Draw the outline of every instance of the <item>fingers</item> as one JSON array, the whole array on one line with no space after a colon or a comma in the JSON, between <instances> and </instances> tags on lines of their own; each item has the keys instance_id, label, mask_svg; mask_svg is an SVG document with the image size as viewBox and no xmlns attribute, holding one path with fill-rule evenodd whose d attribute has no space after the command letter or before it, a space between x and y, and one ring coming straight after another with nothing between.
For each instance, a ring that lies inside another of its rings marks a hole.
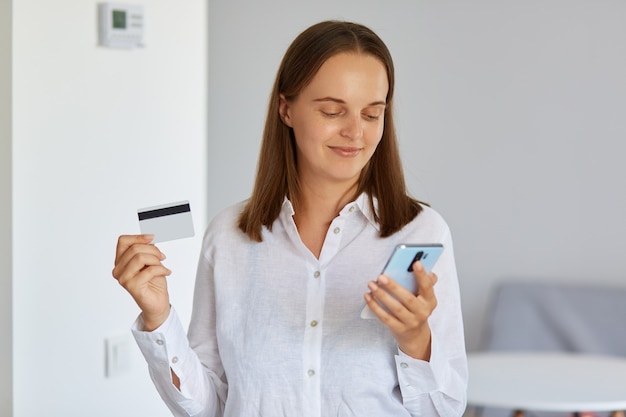
<instances>
[{"instance_id":1,"label":"fingers","mask_svg":"<svg viewBox=\"0 0 626 417\"><path fill-rule=\"evenodd\" d=\"M370 294L365 294L365 299L369 307L382 323L386 325L397 342L400 350L412 357L424 360L430 360L431 335L428 320L437 305L437 301L434 290L434 286L437 281L437 276L433 273L426 272L421 263L417 261L413 266L413 274L418 286L417 296L389 277L381 275L376 282L370 282L368 286L370 290Z\"/></svg>"},{"instance_id":2,"label":"fingers","mask_svg":"<svg viewBox=\"0 0 626 417\"><path fill-rule=\"evenodd\" d=\"M113 277L137 299L136 289L144 288L155 277L165 277L173 273L161 263L165 259L165 255L155 246L149 243L153 240L153 235L129 235L119 237L117 246L115 260L115 265L112 272Z\"/></svg>"},{"instance_id":3,"label":"fingers","mask_svg":"<svg viewBox=\"0 0 626 417\"><path fill-rule=\"evenodd\" d=\"M161 265L161 261L165 259L165 256L156 246L146 243L152 240L152 235L135 235L131 236L120 236L116 252L115 265L111 274L121 282L124 279L135 275L140 271L147 267Z\"/></svg>"},{"instance_id":4,"label":"fingers","mask_svg":"<svg viewBox=\"0 0 626 417\"><path fill-rule=\"evenodd\" d=\"M409 312L407 306L410 302L409 298L415 298L415 296L387 276L381 275L376 282L371 282L368 284L369 294L365 294L365 298L371 310L378 316L381 321L389 326L397 326L398 322L406 321Z\"/></svg>"},{"instance_id":5,"label":"fingers","mask_svg":"<svg viewBox=\"0 0 626 417\"><path fill-rule=\"evenodd\" d=\"M121 235L118 239L116 250L115 264L118 264L118 260L122 254L126 252L128 248L135 244L149 244L153 239L155 235L149 234L144 234L142 235Z\"/></svg>"},{"instance_id":6,"label":"fingers","mask_svg":"<svg viewBox=\"0 0 626 417\"><path fill-rule=\"evenodd\" d=\"M162 264L160 258L152 254L142 253L138 253L133 256L123 268L114 268L113 275L119 282L123 286L129 290L129 282L132 281L134 286L139 286L150 280L152 278L158 276L167 276L171 274L171 271Z\"/></svg>"},{"instance_id":7,"label":"fingers","mask_svg":"<svg viewBox=\"0 0 626 417\"><path fill-rule=\"evenodd\" d=\"M171 274L171 270L162 265L155 265L153 266L148 266L137 273L133 275L128 274L119 279L120 284L130 293L134 296L143 288L151 284L154 279L160 277L163 279ZM159 282L160 286L162 287L166 286L166 282Z\"/></svg>"},{"instance_id":8,"label":"fingers","mask_svg":"<svg viewBox=\"0 0 626 417\"><path fill-rule=\"evenodd\" d=\"M417 261L413 264L413 272L418 285L418 293L419 295L429 299L431 298L435 298L434 287L438 279L436 274L427 272L424 268L421 262Z\"/></svg>"},{"instance_id":9,"label":"fingers","mask_svg":"<svg viewBox=\"0 0 626 417\"><path fill-rule=\"evenodd\" d=\"M418 285L418 294L414 295L391 278L381 275L376 282L370 282L368 286L370 293L365 295L366 302L382 321L389 324L394 320L398 320L408 325L416 325L425 321L430 315L436 306L437 302L434 289L438 277L433 273L427 273L420 262L416 262L413 269L415 278Z\"/></svg>"},{"instance_id":10,"label":"fingers","mask_svg":"<svg viewBox=\"0 0 626 417\"><path fill-rule=\"evenodd\" d=\"M158 327L165 319L169 313L169 297L166 279L172 272L161 263L166 257L156 246L150 243L153 239L153 235L125 235L119 237L116 250L115 265L112 271L113 277L118 280L119 284L128 291L142 311L145 325L154 328Z\"/></svg>"}]
</instances>

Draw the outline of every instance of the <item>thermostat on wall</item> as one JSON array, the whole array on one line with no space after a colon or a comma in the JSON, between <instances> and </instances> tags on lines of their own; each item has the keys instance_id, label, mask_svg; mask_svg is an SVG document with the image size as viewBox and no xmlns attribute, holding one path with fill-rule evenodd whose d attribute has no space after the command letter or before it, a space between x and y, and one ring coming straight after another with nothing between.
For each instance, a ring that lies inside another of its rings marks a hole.
<instances>
[{"instance_id":1,"label":"thermostat on wall","mask_svg":"<svg viewBox=\"0 0 626 417\"><path fill-rule=\"evenodd\" d=\"M144 13L143 6L139 5L135 5L114 3L98 3L99 23L99 44L106 47L127 49L143 47L144 19Z\"/></svg>"}]
</instances>

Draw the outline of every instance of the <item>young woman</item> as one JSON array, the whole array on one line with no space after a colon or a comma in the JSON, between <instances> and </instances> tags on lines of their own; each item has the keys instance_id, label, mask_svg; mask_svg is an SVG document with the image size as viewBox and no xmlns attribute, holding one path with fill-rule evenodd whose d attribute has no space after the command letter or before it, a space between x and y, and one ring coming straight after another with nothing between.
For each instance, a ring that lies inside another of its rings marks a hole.
<instances>
[{"instance_id":1,"label":"young woman","mask_svg":"<svg viewBox=\"0 0 626 417\"><path fill-rule=\"evenodd\" d=\"M164 255L151 243L151 236L120 236L113 275L137 302L142 311L132 330L149 366L151 377L165 402L176 416L292 417L301 416L461 416L465 408L467 369L458 284L451 237L447 224L434 210L407 196L393 122L394 67L388 49L375 33L360 24L331 21L313 25L296 38L283 57L272 92L252 198L218 213L207 229L199 261L190 327L187 336L168 297L165 277L172 272L162 265ZM446 248L431 274L418 262L413 267L419 290L416 296L385 275L378 275L394 247L401 243L440 243ZM377 319L361 319L360 310L366 303Z\"/></svg>"}]
</instances>

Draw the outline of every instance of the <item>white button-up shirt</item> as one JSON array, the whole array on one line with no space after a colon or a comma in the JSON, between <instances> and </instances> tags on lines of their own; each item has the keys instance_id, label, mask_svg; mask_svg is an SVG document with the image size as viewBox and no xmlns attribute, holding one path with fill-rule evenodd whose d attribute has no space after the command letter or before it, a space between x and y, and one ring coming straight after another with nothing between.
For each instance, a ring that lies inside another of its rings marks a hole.
<instances>
[{"instance_id":1,"label":"white button-up shirt","mask_svg":"<svg viewBox=\"0 0 626 417\"><path fill-rule=\"evenodd\" d=\"M174 309L165 323L153 332L142 332L141 316L133 327L133 333L149 365L151 376L160 394L175 416L278 417L340 417L461 416L465 408L467 377L467 368L458 283L451 238L447 223L428 206L410 223L391 237L381 239L365 194L344 208L331 223L318 260L301 242L294 220L291 202L285 200L279 217L270 230L263 228L263 242L253 242L237 228L238 216L243 207L243 202L218 214L207 228L198 267L191 322L187 337ZM434 289L439 303L428 321L433 335L430 362L413 359L399 350L387 327L377 320L359 318L368 282L376 279L394 247L401 243L442 243L444 251L433 270L439 279ZM180 378L180 392L172 385L170 369Z\"/></svg>"}]
</instances>

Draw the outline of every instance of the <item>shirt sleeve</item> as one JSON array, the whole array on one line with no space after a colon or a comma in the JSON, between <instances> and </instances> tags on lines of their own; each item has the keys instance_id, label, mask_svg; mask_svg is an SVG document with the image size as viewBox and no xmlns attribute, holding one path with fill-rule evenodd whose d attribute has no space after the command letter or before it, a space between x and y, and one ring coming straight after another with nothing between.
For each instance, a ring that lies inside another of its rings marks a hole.
<instances>
[{"instance_id":1,"label":"shirt sleeve","mask_svg":"<svg viewBox=\"0 0 626 417\"><path fill-rule=\"evenodd\" d=\"M433 271L439 276L435 289L438 303L429 320L431 331L431 353L430 362L412 358L399 349L395 359L399 383L405 408L414 416L424 416L457 417L462 415L466 407L467 385L468 375L458 280L449 230L447 228L443 241L445 249Z\"/></svg>"},{"instance_id":2,"label":"shirt sleeve","mask_svg":"<svg viewBox=\"0 0 626 417\"><path fill-rule=\"evenodd\" d=\"M194 351L190 348L189 343L181 322L173 306L169 316L160 327L151 332L143 331L144 325L142 315L138 317L131 329L134 337L142 353L148 364L151 378L159 394L175 417L218 417L222 415L223 405L219 391L225 391L224 383L210 371L203 367ZM171 372L175 373L180 381L180 391L173 385Z\"/></svg>"}]
</instances>

